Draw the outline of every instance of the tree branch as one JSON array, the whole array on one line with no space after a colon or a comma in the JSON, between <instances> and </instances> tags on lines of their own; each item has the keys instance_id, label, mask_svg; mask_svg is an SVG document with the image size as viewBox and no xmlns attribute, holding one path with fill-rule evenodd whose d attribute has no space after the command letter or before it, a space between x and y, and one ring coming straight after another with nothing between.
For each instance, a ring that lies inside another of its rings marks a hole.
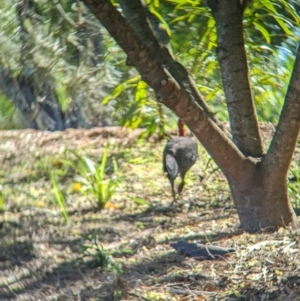
<instances>
[{"instance_id":1,"label":"tree branch","mask_svg":"<svg viewBox=\"0 0 300 301\"><path fill-rule=\"evenodd\" d=\"M283 178L286 179L289 166L296 145L300 127L300 42L297 49L295 62L285 100L280 117L279 123L277 127L267 154L262 161L262 169L269 174L270 180L274 183L280 182Z\"/></svg>"},{"instance_id":2,"label":"tree branch","mask_svg":"<svg viewBox=\"0 0 300 301\"><path fill-rule=\"evenodd\" d=\"M139 36L154 52L158 54L157 57L160 61L175 79L182 88L188 89L191 96L211 119L221 128L225 131L225 129L222 125L217 119L214 114L207 105L204 99L195 85L193 81L188 73L184 67L178 62L174 60L170 52L168 47L162 47L167 45L164 43L159 43L158 41L160 37L155 34L155 30L151 29L147 21L147 17L145 13L145 9L142 5L140 0L119 0L120 3L127 21L129 22L132 28Z\"/></svg>"},{"instance_id":3,"label":"tree branch","mask_svg":"<svg viewBox=\"0 0 300 301\"><path fill-rule=\"evenodd\" d=\"M154 89L158 100L163 103L179 116L183 121L191 130L214 159L227 177L234 183L242 185L250 182L248 177L252 177L255 170L255 163L248 158L245 158L232 142L210 118L206 116L204 110L200 108L188 92L182 88L166 69L158 58L156 53L142 41L112 4L107 0L84 0L85 3L117 42L123 49L128 56L130 60L138 70L145 82ZM231 162L235 162L234 166Z\"/></svg>"},{"instance_id":4,"label":"tree branch","mask_svg":"<svg viewBox=\"0 0 300 301\"><path fill-rule=\"evenodd\" d=\"M261 157L263 150L257 119L248 76L248 69L243 36L243 23L242 25L244 4L239 0L209 0L208 4L212 11L217 27L218 42L217 55L221 68L222 80L228 108L231 130L233 141L242 152L245 155L256 157Z\"/></svg>"}]
</instances>

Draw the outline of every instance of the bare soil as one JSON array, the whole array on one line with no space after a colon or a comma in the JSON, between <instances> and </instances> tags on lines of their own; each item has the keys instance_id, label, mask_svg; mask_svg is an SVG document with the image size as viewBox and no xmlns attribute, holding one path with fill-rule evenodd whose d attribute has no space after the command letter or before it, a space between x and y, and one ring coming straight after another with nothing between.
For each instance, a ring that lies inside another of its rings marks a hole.
<instances>
[{"instance_id":1,"label":"bare soil","mask_svg":"<svg viewBox=\"0 0 300 301\"><path fill-rule=\"evenodd\" d=\"M240 230L238 218L224 177L200 146L200 159L188 174L186 186L175 207L170 209L171 193L169 184L162 172L161 159L164 142L154 136L145 140L138 140L141 130L130 131L118 128L99 128L90 130L70 130L63 132L52 133L29 130L0 132L0 184L5 208L0 215L0 300L81 300L86 301L99 300L103 301L122 300L219 300L236 301L245 300L300 300L300 277L299 230L281 229L275 233L247 234ZM101 210L94 205L92 196L87 196L77 189L75 171L64 164L71 158L70 149L100 162L103 147L108 140L110 144L110 157L116 160L118 167L118 175L124 180L105 208ZM216 260L204 260L185 256L175 251L169 244L179 240L232 248L236 251ZM54 172L67 201L68 223L64 222L54 196L48 172L49 168ZM263 125L263 132L266 139L272 134L273 126ZM101 267L101 249L105 254L109 264ZM293 164L298 164L298 148ZM82 256L89 251L91 256Z\"/></svg>"}]
</instances>

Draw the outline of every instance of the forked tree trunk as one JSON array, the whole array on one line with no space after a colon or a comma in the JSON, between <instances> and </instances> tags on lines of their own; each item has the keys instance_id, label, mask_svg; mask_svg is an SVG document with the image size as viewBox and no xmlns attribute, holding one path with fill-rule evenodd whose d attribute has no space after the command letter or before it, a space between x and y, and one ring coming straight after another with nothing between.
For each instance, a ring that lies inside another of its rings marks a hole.
<instances>
[{"instance_id":1,"label":"forked tree trunk","mask_svg":"<svg viewBox=\"0 0 300 301\"><path fill-rule=\"evenodd\" d=\"M132 13L138 13L140 24L129 25L124 18L108 0L83 0L127 54L129 60L141 74L143 79L155 92L158 100L173 111L190 129L195 135L223 172L227 178L243 229L249 232L255 232L261 229L274 230L281 226L297 225L297 219L289 201L286 180L288 169L296 143L300 126L300 49L297 54L293 72L279 122L267 154L262 155L262 147L250 86L246 60L242 36L242 15L245 1L236 0L208 1L214 12L214 16L221 22L217 27L218 33L223 37L219 41L223 48L219 53L219 59L221 63L225 90L230 114L235 119L231 122L233 141L223 132L207 107L205 102L184 67L174 60L166 48L159 44L156 38L147 24L143 11L140 0L126 0L122 1ZM239 65L234 65L233 57L237 53L231 54L231 61L226 58L226 52L230 50L232 43L237 50ZM226 37L231 34L236 35L230 43L223 43ZM239 80L244 81L241 90ZM235 25L230 31L225 28ZM245 72L241 77L238 72Z\"/></svg>"}]
</instances>

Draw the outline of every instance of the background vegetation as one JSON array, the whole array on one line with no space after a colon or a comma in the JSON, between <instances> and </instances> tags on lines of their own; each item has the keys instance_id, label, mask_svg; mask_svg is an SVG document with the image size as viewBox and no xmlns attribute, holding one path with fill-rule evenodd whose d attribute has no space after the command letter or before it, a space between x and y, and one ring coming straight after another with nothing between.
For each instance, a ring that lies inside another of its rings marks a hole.
<instances>
[{"instance_id":1,"label":"background vegetation","mask_svg":"<svg viewBox=\"0 0 300 301\"><path fill-rule=\"evenodd\" d=\"M124 54L97 21L81 2L67 0L57 1L36 1L32 0L20 1L13 5L8 0L1 0L0 50L0 125L2 129L31 127L39 129L60 130L70 127L90 128L94 126L120 125L132 128L143 127L151 134L158 129L163 134L164 126L174 126L174 116L157 103L153 94L132 68L126 66ZM245 11L245 37L254 94L260 121L277 122L285 93L293 60L293 55L299 35L299 2L292 0L277 1L253 1ZM174 55L190 72L215 113L222 120L227 120L227 116L218 63L216 59L216 32L210 10L202 1L158 1L148 0L150 15L160 22L165 41L170 43Z\"/></svg>"}]
</instances>

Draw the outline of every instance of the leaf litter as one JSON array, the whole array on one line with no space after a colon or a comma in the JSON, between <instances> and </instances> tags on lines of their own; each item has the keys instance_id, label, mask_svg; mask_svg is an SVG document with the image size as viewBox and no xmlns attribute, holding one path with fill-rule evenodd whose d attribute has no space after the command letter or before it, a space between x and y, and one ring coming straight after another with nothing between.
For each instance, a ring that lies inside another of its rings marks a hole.
<instances>
[{"instance_id":1,"label":"leaf litter","mask_svg":"<svg viewBox=\"0 0 300 301\"><path fill-rule=\"evenodd\" d=\"M1 191L4 208L0 216L0 300L172 300L300 300L299 230L281 229L275 233L247 234L240 230L238 218L224 177L199 145L199 160L188 174L185 188L174 208L169 208L171 193L169 184L162 172L161 157L165 141L160 141L154 136L148 141L137 139L142 131L129 132L119 128L108 129L70 130L64 133L46 133L30 130L0 132L0 161L3 167L0 171ZM110 155L116 159L119 175L123 181L104 209L100 210L80 192L81 188L76 183L73 169L64 165L67 150L77 151L97 161L101 156L105 144L110 140ZM217 260L198 260L175 251L170 245L179 241L221 247L236 250ZM45 167L51 168L64 195L68 219L66 224L54 199L51 182ZM297 149L294 162L299 159Z\"/></svg>"}]
</instances>

